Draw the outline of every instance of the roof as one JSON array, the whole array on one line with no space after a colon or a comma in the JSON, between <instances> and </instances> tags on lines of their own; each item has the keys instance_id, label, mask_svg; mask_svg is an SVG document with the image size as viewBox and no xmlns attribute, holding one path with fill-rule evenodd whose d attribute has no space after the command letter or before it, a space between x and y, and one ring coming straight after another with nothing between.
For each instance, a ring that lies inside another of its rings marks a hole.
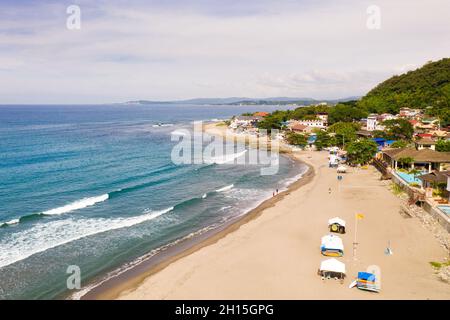
<instances>
[{"instance_id":1,"label":"roof","mask_svg":"<svg viewBox=\"0 0 450 320\"><path fill-rule=\"evenodd\" d=\"M306 129L307 127L308 129L308 126L300 124L295 124L291 126L291 129L295 131L302 131Z\"/></svg>"},{"instance_id":2,"label":"roof","mask_svg":"<svg viewBox=\"0 0 450 320\"><path fill-rule=\"evenodd\" d=\"M328 220L328 224L330 225L335 224L335 223L340 225L344 227L345 227L345 221L342 219L338 217L334 217L334 218Z\"/></svg>"},{"instance_id":3,"label":"roof","mask_svg":"<svg viewBox=\"0 0 450 320\"><path fill-rule=\"evenodd\" d=\"M270 114L268 113L270 112L255 112L253 115L253 116L257 116L264 117Z\"/></svg>"},{"instance_id":4,"label":"roof","mask_svg":"<svg viewBox=\"0 0 450 320\"><path fill-rule=\"evenodd\" d=\"M439 172L435 171L424 175L422 175L417 178L423 181L435 183L443 183L447 182L447 176L449 176L450 174L450 170L446 171Z\"/></svg>"},{"instance_id":5,"label":"roof","mask_svg":"<svg viewBox=\"0 0 450 320\"><path fill-rule=\"evenodd\" d=\"M322 248L333 249L344 251L344 248L343 243L341 238L335 235L328 235L321 238L321 246Z\"/></svg>"},{"instance_id":6,"label":"roof","mask_svg":"<svg viewBox=\"0 0 450 320\"><path fill-rule=\"evenodd\" d=\"M236 119L239 120L245 120L249 121L262 120L262 117L260 116L237 116Z\"/></svg>"},{"instance_id":7,"label":"roof","mask_svg":"<svg viewBox=\"0 0 450 320\"><path fill-rule=\"evenodd\" d=\"M365 130L360 130L356 132L357 134L357 135L370 137L374 134L372 132Z\"/></svg>"},{"instance_id":8,"label":"roof","mask_svg":"<svg viewBox=\"0 0 450 320\"><path fill-rule=\"evenodd\" d=\"M345 264L341 262L334 258L330 258L332 259L328 259L321 262L320 269L322 271L329 271L334 272L345 273L346 269L345 268Z\"/></svg>"},{"instance_id":9,"label":"roof","mask_svg":"<svg viewBox=\"0 0 450 320\"><path fill-rule=\"evenodd\" d=\"M430 138L425 137L416 141L415 142L416 144L431 145L435 145L436 143L436 141Z\"/></svg>"},{"instance_id":10,"label":"roof","mask_svg":"<svg viewBox=\"0 0 450 320\"><path fill-rule=\"evenodd\" d=\"M415 148L386 148L382 152L387 155L391 158L395 160L402 158L410 157L414 159L415 162L450 162L450 152L440 152L429 149L416 150Z\"/></svg>"},{"instance_id":11,"label":"roof","mask_svg":"<svg viewBox=\"0 0 450 320\"><path fill-rule=\"evenodd\" d=\"M422 138L427 137L432 137L432 134L430 133L419 133L421 134L418 134L416 135Z\"/></svg>"}]
</instances>

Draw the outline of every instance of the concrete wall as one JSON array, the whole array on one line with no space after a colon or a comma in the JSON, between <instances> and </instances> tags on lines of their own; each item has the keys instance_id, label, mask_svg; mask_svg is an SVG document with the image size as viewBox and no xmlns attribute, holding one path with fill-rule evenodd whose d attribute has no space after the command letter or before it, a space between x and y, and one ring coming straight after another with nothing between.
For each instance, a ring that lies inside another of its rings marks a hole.
<instances>
[{"instance_id":1,"label":"concrete wall","mask_svg":"<svg viewBox=\"0 0 450 320\"><path fill-rule=\"evenodd\" d=\"M437 208L433 207L428 201L425 201L422 206L423 209L437 220L441 226L443 226L450 234L450 217L449 217L444 213Z\"/></svg>"},{"instance_id":2,"label":"concrete wall","mask_svg":"<svg viewBox=\"0 0 450 320\"><path fill-rule=\"evenodd\" d=\"M437 208L433 207L431 203L427 200L422 203L422 208L436 220L443 227L450 233L450 217ZM392 172L391 175L392 181L402 188L401 189L411 197L414 193L413 188L408 185L405 181Z\"/></svg>"}]
</instances>

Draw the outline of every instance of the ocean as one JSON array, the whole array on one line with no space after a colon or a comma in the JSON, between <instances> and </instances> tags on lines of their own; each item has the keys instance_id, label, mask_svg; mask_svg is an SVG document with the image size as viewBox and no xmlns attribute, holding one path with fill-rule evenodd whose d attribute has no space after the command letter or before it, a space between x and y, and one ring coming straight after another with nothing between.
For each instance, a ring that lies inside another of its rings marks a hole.
<instances>
[{"instance_id":1,"label":"ocean","mask_svg":"<svg viewBox=\"0 0 450 320\"><path fill-rule=\"evenodd\" d=\"M191 105L117 105L72 105L0 106L0 299L49 299L65 297L75 294L67 288L68 266L77 266L81 272L81 286L85 287L130 263L189 237L218 227L230 220L244 214L272 195L273 190L285 188L305 171L306 167L286 157L280 157L278 174L272 175L260 175L261 164L208 163L175 165L171 160L171 152L177 142L171 140L171 133L182 129L193 130L193 121L216 121L246 112L273 111L283 107L271 106L213 106Z\"/></svg>"}]
</instances>

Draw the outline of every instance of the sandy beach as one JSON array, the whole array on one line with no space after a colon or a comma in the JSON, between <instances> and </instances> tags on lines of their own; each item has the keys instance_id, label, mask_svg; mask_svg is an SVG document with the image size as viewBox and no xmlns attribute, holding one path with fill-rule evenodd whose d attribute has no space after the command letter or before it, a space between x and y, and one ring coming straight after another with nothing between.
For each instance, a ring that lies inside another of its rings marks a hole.
<instances>
[{"instance_id":1,"label":"sandy beach","mask_svg":"<svg viewBox=\"0 0 450 320\"><path fill-rule=\"evenodd\" d=\"M310 165L309 174L276 201L264 204L258 210L221 233L162 265L156 270L149 270L139 278L112 289L96 298L143 299L450 299L450 285L438 280L430 265L429 261L443 261L450 254L440 246L431 233L414 218L404 218L399 212L401 201L387 187L387 182L379 180L379 173L372 167L366 170L352 169L338 182L335 169L327 168L327 152L300 151L292 155ZM342 236L346 253L340 260L346 264L347 276L344 285L334 280L321 280L317 273L320 262L327 258L320 254L320 238L328 233L327 219L337 216L347 220L347 233ZM369 265L378 265L381 271L381 292L377 294L347 287L359 271L365 271ZM356 213L363 213L365 217L358 222L358 247L355 261L352 251ZM389 241L394 255L384 255Z\"/></svg>"}]
</instances>

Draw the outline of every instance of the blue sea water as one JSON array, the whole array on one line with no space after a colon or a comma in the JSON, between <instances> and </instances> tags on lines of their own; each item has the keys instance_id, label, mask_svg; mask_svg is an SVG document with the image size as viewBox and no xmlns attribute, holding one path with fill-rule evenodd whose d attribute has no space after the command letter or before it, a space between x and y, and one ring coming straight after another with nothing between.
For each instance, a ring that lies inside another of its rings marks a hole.
<instances>
[{"instance_id":1,"label":"blue sea water","mask_svg":"<svg viewBox=\"0 0 450 320\"><path fill-rule=\"evenodd\" d=\"M193 121L200 120L225 119L244 112L271 111L281 107L269 106L205 106L164 104L143 106L134 105L50 106L0 106L0 299L48 299L67 294L67 267L74 264L80 267L83 286L93 279L116 269L154 250L168 245L193 233L219 226L232 218L243 214L271 195L274 189L283 189L295 177L304 172L305 167L281 156L279 172L275 175L265 176L260 174L260 165L215 164L177 165L170 160L171 150L177 142L171 140L171 132L181 129L191 130Z\"/></svg>"}]
</instances>

